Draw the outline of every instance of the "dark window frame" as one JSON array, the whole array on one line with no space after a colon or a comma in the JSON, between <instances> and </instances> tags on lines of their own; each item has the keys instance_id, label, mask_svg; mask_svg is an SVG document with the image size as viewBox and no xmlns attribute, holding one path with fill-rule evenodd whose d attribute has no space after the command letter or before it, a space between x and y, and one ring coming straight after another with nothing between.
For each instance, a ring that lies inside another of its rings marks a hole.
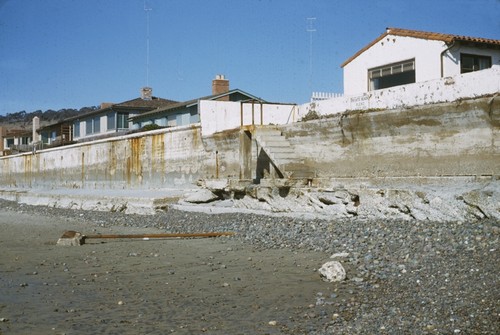
<instances>
[{"instance_id":1,"label":"dark window frame","mask_svg":"<svg viewBox=\"0 0 500 335\"><path fill-rule=\"evenodd\" d=\"M114 130L117 128L116 125L116 114L113 112L107 114L107 130Z\"/></svg>"},{"instance_id":2,"label":"dark window frame","mask_svg":"<svg viewBox=\"0 0 500 335\"><path fill-rule=\"evenodd\" d=\"M370 91L408 84L416 82L416 62L414 58L388 64L369 69L368 70L368 91Z\"/></svg>"},{"instance_id":3,"label":"dark window frame","mask_svg":"<svg viewBox=\"0 0 500 335\"><path fill-rule=\"evenodd\" d=\"M473 54L465 53L460 53L460 74L473 72L482 70L487 69L492 67L492 57L490 56ZM472 68L468 61L472 60ZM483 65L481 61L486 61L486 66L483 62Z\"/></svg>"},{"instance_id":4,"label":"dark window frame","mask_svg":"<svg viewBox=\"0 0 500 335\"><path fill-rule=\"evenodd\" d=\"M116 121L116 128L117 130L122 129L129 129L129 123L128 121L129 117L129 113L123 112L118 112L116 116L117 120Z\"/></svg>"},{"instance_id":5,"label":"dark window frame","mask_svg":"<svg viewBox=\"0 0 500 335\"><path fill-rule=\"evenodd\" d=\"M74 123L73 128L73 137L75 138L79 138L80 136L80 128L81 126L80 121L78 121Z\"/></svg>"}]
</instances>

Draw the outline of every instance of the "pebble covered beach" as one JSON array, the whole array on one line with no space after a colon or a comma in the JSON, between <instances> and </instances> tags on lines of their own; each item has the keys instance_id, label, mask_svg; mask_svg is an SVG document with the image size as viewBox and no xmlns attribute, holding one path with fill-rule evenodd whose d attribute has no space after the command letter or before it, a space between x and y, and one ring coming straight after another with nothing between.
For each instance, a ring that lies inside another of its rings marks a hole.
<instances>
[{"instance_id":1,"label":"pebble covered beach","mask_svg":"<svg viewBox=\"0 0 500 335\"><path fill-rule=\"evenodd\" d=\"M500 329L499 241L500 223L490 219L468 222L452 222L361 220L334 220L235 213L213 214L170 210L152 215L127 215L119 213L73 210L24 205L2 200L0 204L0 334L294 334L498 334ZM235 232L235 236L200 239L118 240L89 240L85 245L70 247L56 245L57 238L67 229L90 234L205 232ZM324 282L317 271L333 254L342 254L337 259L344 266L347 276L343 282Z\"/></svg>"}]
</instances>

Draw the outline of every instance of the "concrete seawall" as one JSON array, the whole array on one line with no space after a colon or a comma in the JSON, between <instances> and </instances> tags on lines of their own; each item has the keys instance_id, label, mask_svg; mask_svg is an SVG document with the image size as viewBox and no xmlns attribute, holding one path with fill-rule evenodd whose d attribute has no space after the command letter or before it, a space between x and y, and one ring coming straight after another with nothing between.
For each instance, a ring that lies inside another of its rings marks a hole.
<instances>
[{"instance_id":1,"label":"concrete seawall","mask_svg":"<svg viewBox=\"0 0 500 335\"><path fill-rule=\"evenodd\" d=\"M338 188L410 189L414 186L438 185L438 190L448 186L439 184L440 177L449 185L462 180L480 180L473 185L487 185L489 208L485 213L498 213L499 204L500 140L500 97L496 95L453 102L389 110L348 111L325 118L279 126L270 126L279 129L291 144L294 150L315 174L310 186L330 190ZM229 130L202 137L200 124L184 127L163 129L108 139L0 158L0 189L6 198L13 198L12 192L65 189L85 190L83 197L91 190L113 190L194 189L199 179L239 179L243 171L253 179L258 179L259 145L252 139L242 146L240 129ZM111 207L115 210L122 205L116 203ZM241 159L243 153L249 159ZM470 192L463 188L459 192ZM263 181L263 187L270 184Z\"/></svg>"},{"instance_id":2,"label":"concrete seawall","mask_svg":"<svg viewBox=\"0 0 500 335\"><path fill-rule=\"evenodd\" d=\"M378 177L431 176L498 175L500 171L500 96L422 106L409 109L359 111L347 112L323 119L286 125L283 129L289 140L315 170L318 177Z\"/></svg>"},{"instance_id":3,"label":"concrete seawall","mask_svg":"<svg viewBox=\"0 0 500 335\"><path fill-rule=\"evenodd\" d=\"M321 119L274 127L280 129L299 155L305 159L318 178L323 179L331 178L445 176L493 176L499 174L500 158L500 96L495 96L449 103L431 105L408 109L358 111L348 112ZM0 187L46 188L135 189L187 187L199 179L238 178L240 174L239 139L239 129L225 131L203 138L198 124L181 128L165 129L51 149L0 158ZM254 142L249 152L253 157L248 164L255 165L258 150ZM255 178L255 166L249 166L252 171Z\"/></svg>"},{"instance_id":4,"label":"concrete seawall","mask_svg":"<svg viewBox=\"0 0 500 335\"><path fill-rule=\"evenodd\" d=\"M169 130L153 131L146 134L137 134L67 146L30 153L0 158L0 185L11 187L44 188L125 189L131 188L138 189L173 187L194 183L197 177L208 175L215 160L211 153L206 151L201 139L199 126L190 126Z\"/></svg>"}]
</instances>

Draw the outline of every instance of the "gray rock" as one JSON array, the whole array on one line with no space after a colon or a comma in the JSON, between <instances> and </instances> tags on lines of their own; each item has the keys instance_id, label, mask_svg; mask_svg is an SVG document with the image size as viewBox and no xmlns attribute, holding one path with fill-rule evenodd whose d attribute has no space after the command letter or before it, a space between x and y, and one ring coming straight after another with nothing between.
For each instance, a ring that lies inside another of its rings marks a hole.
<instances>
[{"instance_id":1,"label":"gray rock","mask_svg":"<svg viewBox=\"0 0 500 335\"><path fill-rule=\"evenodd\" d=\"M345 270L339 261L329 261L322 265L322 266L319 270L320 275L324 278L325 281L333 282L337 282L345 280L346 276L346 274Z\"/></svg>"},{"instance_id":2,"label":"gray rock","mask_svg":"<svg viewBox=\"0 0 500 335\"><path fill-rule=\"evenodd\" d=\"M216 200L220 198L211 191L207 189L201 189L193 193L188 194L184 199L185 202L198 204L203 203L208 203Z\"/></svg>"}]
</instances>

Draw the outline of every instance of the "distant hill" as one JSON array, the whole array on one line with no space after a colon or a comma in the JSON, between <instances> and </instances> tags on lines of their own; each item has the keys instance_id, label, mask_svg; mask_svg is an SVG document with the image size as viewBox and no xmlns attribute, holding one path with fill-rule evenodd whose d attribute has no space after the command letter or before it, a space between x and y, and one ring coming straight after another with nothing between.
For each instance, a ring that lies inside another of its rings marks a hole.
<instances>
[{"instance_id":1,"label":"distant hill","mask_svg":"<svg viewBox=\"0 0 500 335\"><path fill-rule=\"evenodd\" d=\"M67 118L84 114L91 111L98 110L97 105L92 107L84 107L78 110L76 109L61 109L57 111L53 110L49 110L43 111L39 110L32 112L21 111L14 113L9 113L4 116L0 116L0 126L11 129L31 129L32 125L32 121L35 116L40 117L40 126L45 126L59 122Z\"/></svg>"}]
</instances>

